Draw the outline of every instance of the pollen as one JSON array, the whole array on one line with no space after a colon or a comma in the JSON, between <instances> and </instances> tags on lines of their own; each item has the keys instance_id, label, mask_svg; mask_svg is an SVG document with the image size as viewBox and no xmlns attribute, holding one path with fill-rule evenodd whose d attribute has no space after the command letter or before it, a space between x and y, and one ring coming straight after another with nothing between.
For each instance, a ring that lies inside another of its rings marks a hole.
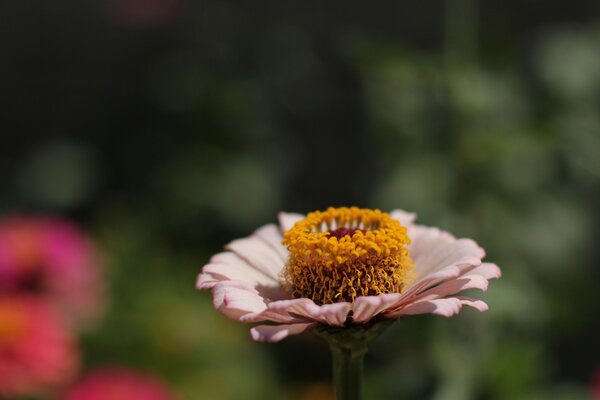
<instances>
[{"instance_id":1,"label":"pollen","mask_svg":"<svg viewBox=\"0 0 600 400\"><path fill-rule=\"evenodd\" d=\"M386 213L376 210L353 207L343 207L311 212L284 234L283 243L289 251L289 256L282 274L285 288L296 298L309 298L319 305L345 301L352 302L356 297L392 293L399 293L414 280L414 267L407 247L410 241L405 227Z\"/></svg>"}]
</instances>

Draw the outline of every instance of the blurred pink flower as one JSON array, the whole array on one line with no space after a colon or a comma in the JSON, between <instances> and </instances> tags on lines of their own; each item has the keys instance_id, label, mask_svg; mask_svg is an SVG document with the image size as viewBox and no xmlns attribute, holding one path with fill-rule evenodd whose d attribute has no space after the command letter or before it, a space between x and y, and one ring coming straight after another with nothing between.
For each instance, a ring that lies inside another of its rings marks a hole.
<instances>
[{"instance_id":1,"label":"blurred pink flower","mask_svg":"<svg viewBox=\"0 0 600 400\"><path fill-rule=\"evenodd\" d=\"M62 385L72 378L78 369L78 353L75 339L69 332L60 315L55 313L53 309L46 303L33 297L14 296L10 297L0 297L0 397L12 397L38 395Z\"/></svg>"},{"instance_id":2,"label":"blurred pink flower","mask_svg":"<svg viewBox=\"0 0 600 400\"><path fill-rule=\"evenodd\" d=\"M197 288L212 289L214 307L229 318L244 322L268 322L250 329L255 341L276 342L319 325L344 326L368 323L375 319L393 319L411 315L431 313L449 317L458 313L466 305L485 312L488 307L483 301L459 294L466 289L487 290L489 279L501 277L501 270L494 264L481 262L486 252L471 239L459 239L439 229L414 224L415 215L399 210L387 213L351 207L311 213L307 216L297 214L279 213L279 226L272 224L261 227L249 237L235 240L227 245L227 251L214 255L198 277Z\"/></svg>"},{"instance_id":3,"label":"blurred pink flower","mask_svg":"<svg viewBox=\"0 0 600 400\"><path fill-rule=\"evenodd\" d=\"M103 288L98 254L91 241L74 225L64 220L42 217L10 217L0 221L0 291L4 293L19 292L23 291L47 297L76 321L91 322L102 310Z\"/></svg>"},{"instance_id":4,"label":"blurred pink flower","mask_svg":"<svg viewBox=\"0 0 600 400\"><path fill-rule=\"evenodd\" d=\"M600 400L600 368L598 368L592 378L592 395L594 400Z\"/></svg>"},{"instance_id":5,"label":"blurred pink flower","mask_svg":"<svg viewBox=\"0 0 600 400\"><path fill-rule=\"evenodd\" d=\"M136 372L118 368L111 368L107 367L92 372L83 378L71 388L67 392L60 400L174 400L175 396L171 394L167 387L155 379Z\"/></svg>"}]
</instances>

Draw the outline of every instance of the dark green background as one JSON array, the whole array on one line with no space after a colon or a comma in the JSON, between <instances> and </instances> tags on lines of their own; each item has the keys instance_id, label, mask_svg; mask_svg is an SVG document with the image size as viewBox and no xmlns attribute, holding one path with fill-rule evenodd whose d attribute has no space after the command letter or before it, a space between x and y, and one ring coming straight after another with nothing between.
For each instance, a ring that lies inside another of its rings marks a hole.
<instances>
[{"instance_id":1,"label":"dark green background","mask_svg":"<svg viewBox=\"0 0 600 400\"><path fill-rule=\"evenodd\" d=\"M97 241L106 257L111 289L110 307L100 329L82 338L86 366L120 363L162 376L185 399L327 399L330 375L328 349L308 334L274 345L254 344L245 325L226 320L212 309L209 294L194 292L195 278L204 263L227 242L274 220L278 210L305 212L338 204L417 211L420 221L477 240L505 273L482 297L491 305L487 315L470 310L453 319L425 316L403 319L375 343L367 359L367 399L503 400L588 399L591 373L600 366L600 279L598 238L600 229L600 7L598 1L340 1L30 0L0 3L0 172L2 213L46 213L64 215L80 223Z\"/></svg>"}]
</instances>

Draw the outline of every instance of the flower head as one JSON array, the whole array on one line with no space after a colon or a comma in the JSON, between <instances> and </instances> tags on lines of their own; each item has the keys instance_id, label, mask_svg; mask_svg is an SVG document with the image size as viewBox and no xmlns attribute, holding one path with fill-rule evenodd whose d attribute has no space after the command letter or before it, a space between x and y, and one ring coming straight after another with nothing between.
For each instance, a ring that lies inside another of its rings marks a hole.
<instances>
[{"instance_id":1,"label":"flower head","mask_svg":"<svg viewBox=\"0 0 600 400\"><path fill-rule=\"evenodd\" d=\"M7 293L26 292L47 297L60 309L77 321L89 321L97 316L101 308L103 287L100 272L98 255L92 243L73 225L60 219L29 217L11 217L0 221L0 291Z\"/></svg>"},{"instance_id":2,"label":"flower head","mask_svg":"<svg viewBox=\"0 0 600 400\"><path fill-rule=\"evenodd\" d=\"M244 322L269 322L251 329L254 340L275 342L318 325L337 327L363 325L376 320L393 319L410 315L431 313L450 317L458 313L464 304L484 312L488 306L480 300L459 295L462 291L475 288L486 291L489 279L500 277L500 270L495 264L482 262L485 252L471 239L458 239L438 229L414 224L415 215L398 210L385 214L380 210L352 208L331 208L323 212L314 212L307 215L280 213L279 226L272 224L261 227L249 237L232 241L224 252L214 255L198 277L198 289L212 289L214 306L227 317Z\"/></svg>"},{"instance_id":3,"label":"flower head","mask_svg":"<svg viewBox=\"0 0 600 400\"><path fill-rule=\"evenodd\" d=\"M65 393L61 400L173 400L175 398L163 384L153 378L144 375L140 373L119 368L109 368L107 367L90 373L77 383Z\"/></svg>"},{"instance_id":4,"label":"flower head","mask_svg":"<svg viewBox=\"0 0 600 400\"><path fill-rule=\"evenodd\" d=\"M13 296L9 297L0 297L0 397L12 397L38 395L61 385L72 378L78 367L78 354L75 340L71 335L59 315L44 302L30 297Z\"/></svg>"}]
</instances>

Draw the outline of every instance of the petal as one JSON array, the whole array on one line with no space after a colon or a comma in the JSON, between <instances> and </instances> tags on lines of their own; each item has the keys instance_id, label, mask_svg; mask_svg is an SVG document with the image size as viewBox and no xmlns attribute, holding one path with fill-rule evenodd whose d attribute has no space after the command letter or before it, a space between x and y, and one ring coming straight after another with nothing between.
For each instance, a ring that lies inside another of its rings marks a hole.
<instances>
[{"instance_id":1,"label":"petal","mask_svg":"<svg viewBox=\"0 0 600 400\"><path fill-rule=\"evenodd\" d=\"M383 294L375 296L365 296L359 297L354 301L352 310L353 310L352 320L356 323L365 323L383 311L388 310L400 299L401 295L397 293L392 293L388 294Z\"/></svg>"},{"instance_id":2,"label":"petal","mask_svg":"<svg viewBox=\"0 0 600 400\"><path fill-rule=\"evenodd\" d=\"M443 316L448 317L458 314L462 306L462 304L460 300L456 298L445 298L443 299L425 300L411 304L395 312L382 314L387 318L396 318L408 315L426 314L430 313Z\"/></svg>"},{"instance_id":3,"label":"petal","mask_svg":"<svg viewBox=\"0 0 600 400\"><path fill-rule=\"evenodd\" d=\"M316 325L316 323L311 322L307 323L301 323L281 325L261 325L251 328L251 335L254 340L258 342L268 342L272 343L280 341L289 336L299 334Z\"/></svg>"},{"instance_id":4,"label":"petal","mask_svg":"<svg viewBox=\"0 0 600 400\"><path fill-rule=\"evenodd\" d=\"M428 297L429 298L439 298L453 295L468 289L479 289L486 291L488 287L488 280L479 275L464 275L453 280L447 281L436 286L419 294L418 298Z\"/></svg>"},{"instance_id":5,"label":"petal","mask_svg":"<svg viewBox=\"0 0 600 400\"><path fill-rule=\"evenodd\" d=\"M281 229L282 232L286 232L293 227L295 223L305 218L305 215L296 213L291 213L279 212L278 217Z\"/></svg>"},{"instance_id":6,"label":"petal","mask_svg":"<svg viewBox=\"0 0 600 400\"><path fill-rule=\"evenodd\" d=\"M212 263L204 266L201 274L199 275L196 287L201 290L211 288L219 282L227 280L234 280L245 281L255 286L276 287L278 283L261 272L249 266L247 267L241 268L227 264L217 263Z\"/></svg>"},{"instance_id":7,"label":"petal","mask_svg":"<svg viewBox=\"0 0 600 400\"><path fill-rule=\"evenodd\" d=\"M342 302L324 305L320 306L316 304L311 300L307 298L300 298L287 300L275 301L268 304L268 309L280 313L285 312L292 316L303 318L320 322L324 324L336 326L342 326L345 322L352 305L347 302Z\"/></svg>"},{"instance_id":8,"label":"petal","mask_svg":"<svg viewBox=\"0 0 600 400\"><path fill-rule=\"evenodd\" d=\"M457 296L456 298L460 300L463 305L469 306L478 310L481 312L484 312L488 310L488 305L484 302L480 300L464 296Z\"/></svg>"},{"instance_id":9,"label":"petal","mask_svg":"<svg viewBox=\"0 0 600 400\"><path fill-rule=\"evenodd\" d=\"M226 246L227 249L232 251L249 264L273 279L277 280L280 272L284 265L284 262L275 250L256 237L249 237L247 238L234 240Z\"/></svg>"},{"instance_id":10,"label":"petal","mask_svg":"<svg viewBox=\"0 0 600 400\"><path fill-rule=\"evenodd\" d=\"M394 209L396 210L392 210L389 214L392 218L398 220L402 225L406 227L407 226L412 225L416 218L416 214L414 213L407 212L399 209Z\"/></svg>"},{"instance_id":11,"label":"petal","mask_svg":"<svg viewBox=\"0 0 600 400\"><path fill-rule=\"evenodd\" d=\"M267 307L263 299L253 287L245 282L237 281L225 281L219 283L213 287L213 304L216 309L229 318L239 321L242 316L251 313L257 313L266 309Z\"/></svg>"},{"instance_id":12,"label":"petal","mask_svg":"<svg viewBox=\"0 0 600 400\"><path fill-rule=\"evenodd\" d=\"M496 264L490 263L482 263L481 265L475 268L468 273L482 276L487 279L495 279L500 278L502 274L500 268Z\"/></svg>"},{"instance_id":13,"label":"petal","mask_svg":"<svg viewBox=\"0 0 600 400\"><path fill-rule=\"evenodd\" d=\"M348 316L348 314L352 307L352 304L347 302L340 302L338 303L328 304L320 306L320 320L325 321L328 325L337 326L343 326Z\"/></svg>"},{"instance_id":14,"label":"petal","mask_svg":"<svg viewBox=\"0 0 600 400\"><path fill-rule=\"evenodd\" d=\"M412 242L408 249L415 266L417 276L421 278L438 271L447 266L463 264L477 266L481 264L481 259L485 256L485 252L472 239L456 239L450 234L435 228L419 226L412 226L407 230Z\"/></svg>"},{"instance_id":15,"label":"petal","mask_svg":"<svg viewBox=\"0 0 600 400\"><path fill-rule=\"evenodd\" d=\"M312 320L304 318L299 318L292 316L285 312L277 311L268 309L255 313L251 313L241 316L239 320L246 323L251 323L269 321L280 323L292 323L309 322L313 322Z\"/></svg>"},{"instance_id":16,"label":"petal","mask_svg":"<svg viewBox=\"0 0 600 400\"><path fill-rule=\"evenodd\" d=\"M280 256L283 261L287 260L288 255L288 251L282 243L283 236L278 226L274 224L270 224L262 227L258 229L254 232L253 236L257 237L264 242L274 250Z\"/></svg>"}]
</instances>

